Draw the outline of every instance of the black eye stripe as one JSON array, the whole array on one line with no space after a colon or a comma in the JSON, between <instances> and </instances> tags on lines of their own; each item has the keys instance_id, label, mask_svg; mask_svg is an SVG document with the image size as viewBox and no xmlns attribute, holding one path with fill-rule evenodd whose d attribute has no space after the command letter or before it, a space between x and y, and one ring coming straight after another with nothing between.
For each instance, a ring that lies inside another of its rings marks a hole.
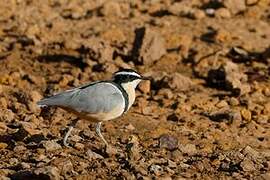
<instances>
[{"instance_id":1,"label":"black eye stripe","mask_svg":"<svg viewBox=\"0 0 270 180\"><path fill-rule=\"evenodd\" d=\"M132 75L117 75L115 76L114 77L114 82L121 83L130 82L137 79L140 79L140 77Z\"/></svg>"}]
</instances>

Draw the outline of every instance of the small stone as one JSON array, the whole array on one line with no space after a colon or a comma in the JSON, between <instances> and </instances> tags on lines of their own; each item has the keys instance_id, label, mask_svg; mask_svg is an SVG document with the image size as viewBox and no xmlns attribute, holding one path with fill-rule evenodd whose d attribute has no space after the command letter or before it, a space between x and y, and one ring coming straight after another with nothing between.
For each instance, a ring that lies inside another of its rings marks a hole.
<instances>
[{"instance_id":1,"label":"small stone","mask_svg":"<svg viewBox=\"0 0 270 180\"><path fill-rule=\"evenodd\" d=\"M0 134L2 134L6 132L8 128L6 125L6 123L2 122L0 122Z\"/></svg>"},{"instance_id":2,"label":"small stone","mask_svg":"<svg viewBox=\"0 0 270 180\"><path fill-rule=\"evenodd\" d=\"M178 148L178 139L175 137L168 134L165 134L161 135L161 136L159 140L159 144L160 148L164 148L170 150L170 151L174 150Z\"/></svg>"},{"instance_id":3,"label":"small stone","mask_svg":"<svg viewBox=\"0 0 270 180\"><path fill-rule=\"evenodd\" d=\"M263 92L265 96L270 97L270 88L264 88Z\"/></svg>"},{"instance_id":4,"label":"small stone","mask_svg":"<svg viewBox=\"0 0 270 180\"><path fill-rule=\"evenodd\" d=\"M125 125L125 129L129 131L131 131L135 130L135 128L130 122L126 127Z\"/></svg>"},{"instance_id":5,"label":"small stone","mask_svg":"<svg viewBox=\"0 0 270 180\"><path fill-rule=\"evenodd\" d=\"M17 145L19 146L15 146L13 150L13 151L18 153L19 152L25 151L27 148L26 147L22 145Z\"/></svg>"},{"instance_id":6,"label":"small stone","mask_svg":"<svg viewBox=\"0 0 270 180\"><path fill-rule=\"evenodd\" d=\"M253 162L249 159L247 158L246 158L241 162L240 166L242 167L243 171L248 172L253 171L257 170L256 169Z\"/></svg>"},{"instance_id":7,"label":"small stone","mask_svg":"<svg viewBox=\"0 0 270 180\"><path fill-rule=\"evenodd\" d=\"M61 145L60 146L57 142L53 141L43 141L42 143L43 147L47 150L45 151L53 151L58 150L62 148Z\"/></svg>"},{"instance_id":8,"label":"small stone","mask_svg":"<svg viewBox=\"0 0 270 180\"><path fill-rule=\"evenodd\" d=\"M8 145L8 144L1 142L0 143L0 149L5 149Z\"/></svg>"},{"instance_id":9,"label":"small stone","mask_svg":"<svg viewBox=\"0 0 270 180\"><path fill-rule=\"evenodd\" d=\"M23 169L30 169L31 167L29 163L22 162L20 165L22 168Z\"/></svg>"},{"instance_id":10,"label":"small stone","mask_svg":"<svg viewBox=\"0 0 270 180\"><path fill-rule=\"evenodd\" d=\"M169 84L167 84L171 87L169 88L175 89L181 91L185 91L190 89L190 88L193 84L192 80L190 78L179 73L174 73L170 78Z\"/></svg>"},{"instance_id":11,"label":"small stone","mask_svg":"<svg viewBox=\"0 0 270 180\"><path fill-rule=\"evenodd\" d=\"M8 107L8 103L5 97L1 97L0 100L0 107L4 109L7 109ZM1 92L0 91L0 93L1 93Z\"/></svg>"},{"instance_id":12,"label":"small stone","mask_svg":"<svg viewBox=\"0 0 270 180\"><path fill-rule=\"evenodd\" d=\"M177 167L177 163L171 160L168 160L168 166L171 168L176 168Z\"/></svg>"},{"instance_id":13,"label":"small stone","mask_svg":"<svg viewBox=\"0 0 270 180\"><path fill-rule=\"evenodd\" d=\"M246 5L251 6L256 4L256 2L257 4L259 0L246 0Z\"/></svg>"},{"instance_id":14,"label":"small stone","mask_svg":"<svg viewBox=\"0 0 270 180\"><path fill-rule=\"evenodd\" d=\"M246 7L245 0L224 0L224 6L229 9L232 13L233 14L237 14L244 11L245 9L246 11Z\"/></svg>"},{"instance_id":15,"label":"small stone","mask_svg":"<svg viewBox=\"0 0 270 180\"><path fill-rule=\"evenodd\" d=\"M141 157L139 150L139 140L137 136L131 135L129 138L128 143L127 145L129 158L135 161L139 160Z\"/></svg>"},{"instance_id":16,"label":"small stone","mask_svg":"<svg viewBox=\"0 0 270 180\"><path fill-rule=\"evenodd\" d=\"M179 148L181 152L189 155L193 155L197 153L197 150L195 145L193 144L188 144L184 145L180 145Z\"/></svg>"},{"instance_id":17,"label":"small stone","mask_svg":"<svg viewBox=\"0 0 270 180\"><path fill-rule=\"evenodd\" d=\"M227 18L231 18L231 14L229 10L226 8L219 8L218 10L217 8L215 15L216 17Z\"/></svg>"},{"instance_id":18,"label":"small stone","mask_svg":"<svg viewBox=\"0 0 270 180\"><path fill-rule=\"evenodd\" d=\"M255 160L259 159L261 157L259 152L250 147L251 146L246 146L243 150L243 152L242 153L247 156Z\"/></svg>"},{"instance_id":19,"label":"small stone","mask_svg":"<svg viewBox=\"0 0 270 180\"><path fill-rule=\"evenodd\" d=\"M74 147L78 150L80 150L84 149L85 145L84 147L84 144L80 143L75 143Z\"/></svg>"},{"instance_id":20,"label":"small stone","mask_svg":"<svg viewBox=\"0 0 270 180\"><path fill-rule=\"evenodd\" d=\"M228 105L228 103L224 100L222 100L216 104L216 107L221 108L227 107Z\"/></svg>"},{"instance_id":21,"label":"small stone","mask_svg":"<svg viewBox=\"0 0 270 180\"><path fill-rule=\"evenodd\" d=\"M58 168L51 166L45 166L47 167L43 167L35 170L34 171L35 174L40 176L42 175L49 176L49 179L58 180L60 180L60 174Z\"/></svg>"},{"instance_id":22,"label":"small stone","mask_svg":"<svg viewBox=\"0 0 270 180\"><path fill-rule=\"evenodd\" d=\"M144 94L149 94L151 90L151 83L148 79L147 81L143 81L139 84L138 89Z\"/></svg>"},{"instance_id":23,"label":"small stone","mask_svg":"<svg viewBox=\"0 0 270 180\"><path fill-rule=\"evenodd\" d=\"M0 112L1 110L0 117L0 121L5 122L11 122L13 119L14 121L15 115L11 110L7 109L1 109Z\"/></svg>"},{"instance_id":24,"label":"small stone","mask_svg":"<svg viewBox=\"0 0 270 180\"><path fill-rule=\"evenodd\" d=\"M30 94L30 96L31 100L35 103L42 99L43 98L41 94L37 91L32 91Z\"/></svg>"},{"instance_id":25,"label":"small stone","mask_svg":"<svg viewBox=\"0 0 270 180\"><path fill-rule=\"evenodd\" d=\"M239 102L237 98L233 97L231 99L230 97L229 103L230 105L235 106L239 105Z\"/></svg>"},{"instance_id":26,"label":"small stone","mask_svg":"<svg viewBox=\"0 0 270 180\"><path fill-rule=\"evenodd\" d=\"M172 99L174 96L173 92L169 89L167 88L163 88L159 90L158 93L159 95L163 95L166 99Z\"/></svg>"},{"instance_id":27,"label":"small stone","mask_svg":"<svg viewBox=\"0 0 270 180\"><path fill-rule=\"evenodd\" d=\"M107 17L121 17L122 12L121 9L121 8L118 2L110 1L109 1L105 3L104 4L100 12L101 12L101 14Z\"/></svg>"},{"instance_id":28,"label":"small stone","mask_svg":"<svg viewBox=\"0 0 270 180\"><path fill-rule=\"evenodd\" d=\"M89 151L88 149L86 153L88 158L93 159L104 159L104 157L99 154L96 153L89 149Z\"/></svg>"},{"instance_id":29,"label":"small stone","mask_svg":"<svg viewBox=\"0 0 270 180\"><path fill-rule=\"evenodd\" d=\"M194 18L196 19L200 19L205 18L205 14L204 11L200 10L201 9L196 9L193 13Z\"/></svg>"},{"instance_id":30,"label":"small stone","mask_svg":"<svg viewBox=\"0 0 270 180\"><path fill-rule=\"evenodd\" d=\"M153 173L158 176L160 176L162 174L163 168L161 166L154 164L152 164L149 169L151 173Z\"/></svg>"},{"instance_id":31,"label":"small stone","mask_svg":"<svg viewBox=\"0 0 270 180\"><path fill-rule=\"evenodd\" d=\"M242 109L241 112L241 114L243 118L244 119L248 121L250 121L252 117L251 114L251 112L250 111L246 109Z\"/></svg>"},{"instance_id":32,"label":"small stone","mask_svg":"<svg viewBox=\"0 0 270 180\"><path fill-rule=\"evenodd\" d=\"M37 128L35 124L31 122L20 122L20 123L25 131L29 134L31 135L40 134L41 132L41 130L37 130Z\"/></svg>"}]
</instances>

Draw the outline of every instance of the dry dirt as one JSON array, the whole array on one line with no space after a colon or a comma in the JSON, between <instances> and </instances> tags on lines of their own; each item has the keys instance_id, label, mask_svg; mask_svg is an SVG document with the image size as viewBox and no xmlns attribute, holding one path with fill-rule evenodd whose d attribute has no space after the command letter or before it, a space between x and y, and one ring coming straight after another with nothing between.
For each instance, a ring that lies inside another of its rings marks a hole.
<instances>
[{"instance_id":1,"label":"dry dirt","mask_svg":"<svg viewBox=\"0 0 270 180\"><path fill-rule=\"evenodd\" d=\"M162 179L270 179L270 4L269 0L155 0L143 1L121 0L115 1L95 0L91 1L83 0L74 1L62 0L0 0L0 173L1 179ZM63 147L62 140L68 125L76 117L60 109L41 109L36 106L37 101L54 93L92 81L111 78L112 73L121 68L133 68L145 75L152 77L151 83L144 83L138 89L136 102L129 112L119 119L103 124L102 132L113 148L107 150L94 132L94 123L79 121L71 135L69 148Z\"/></svg>"}]
</instances>

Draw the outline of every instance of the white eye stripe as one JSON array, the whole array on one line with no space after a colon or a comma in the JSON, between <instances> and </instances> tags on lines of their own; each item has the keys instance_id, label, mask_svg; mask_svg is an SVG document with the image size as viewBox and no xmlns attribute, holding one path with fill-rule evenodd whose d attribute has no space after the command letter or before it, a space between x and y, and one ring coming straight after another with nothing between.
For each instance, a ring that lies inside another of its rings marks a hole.
<instances>
[{"instance_id":1,"label":"white eye stripe","mask_svg":"<svg viewBox=\"0 0 270 180\"><path fill-rule=\"evenodd\" d=\"M141 78L141 77L138 73L134 72L119 72L115 73L115 76L118 75L128 75L135 76Z\"/></svg>"}]
</instances>

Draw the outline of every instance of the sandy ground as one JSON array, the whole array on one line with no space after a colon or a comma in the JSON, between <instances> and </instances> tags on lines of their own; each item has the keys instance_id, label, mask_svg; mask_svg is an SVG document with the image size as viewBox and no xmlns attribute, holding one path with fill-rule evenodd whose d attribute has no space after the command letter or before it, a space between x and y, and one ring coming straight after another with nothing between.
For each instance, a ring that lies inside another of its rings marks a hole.
<instances>
[{"instance_id":1,"label":"sandy ground","mask_svg":"<svg viewBox=\"0 0 270 180\"><path fill-rule=\"evenodd\" d=\"M270 179L270 14L270 0L163 0L135 1L121 0L115 1L95 0L91 1L83 0L74 1L62 0L0 0L0 173L1 179L178 179ZM76 117L58 108L41 109L36 106L36 101L53 94L89 82L102 79L109 79L112 73L122 68L132 68L143 74L154 78L149 82L142 83L138 89L136 102L129 112L120 118L103 124L102 132L112 147L105 149L103 144L95 134L93 122L79 121L71 135L69 149L63 146L62 139L69 123Z\"/></svg>"}]
</instances>

